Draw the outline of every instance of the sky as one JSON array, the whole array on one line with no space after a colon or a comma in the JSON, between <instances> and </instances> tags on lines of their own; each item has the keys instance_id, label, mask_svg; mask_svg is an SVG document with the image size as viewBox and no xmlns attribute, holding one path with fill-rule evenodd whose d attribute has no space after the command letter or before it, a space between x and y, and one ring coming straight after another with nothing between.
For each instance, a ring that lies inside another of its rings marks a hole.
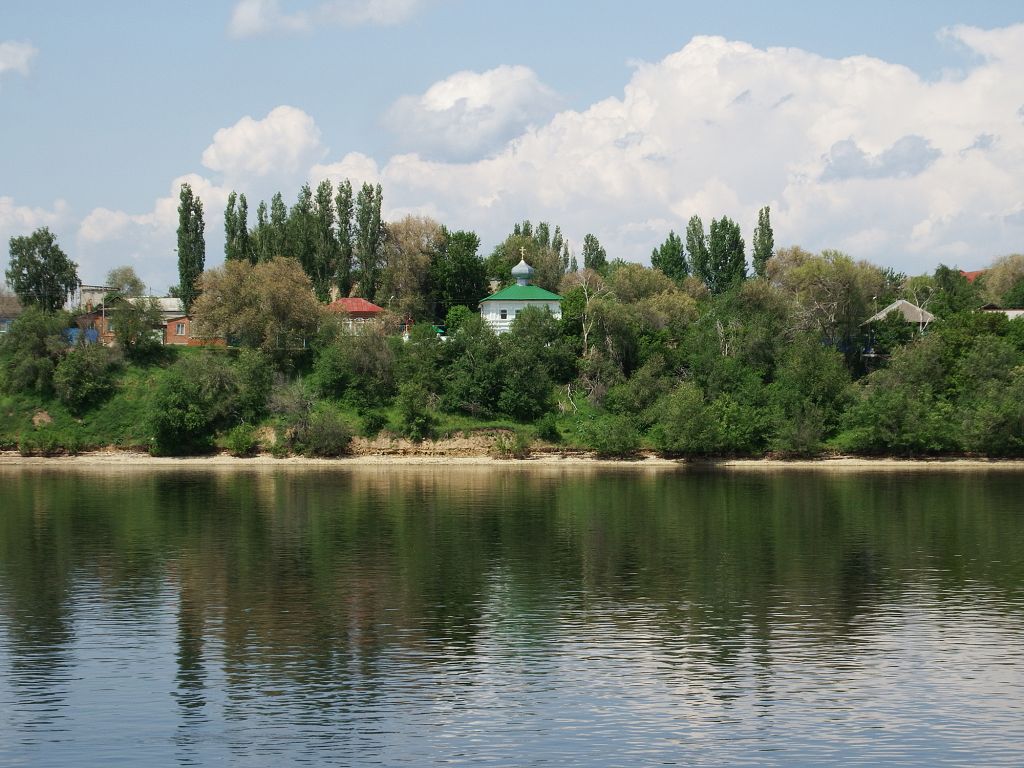
<instances>
[{"instance_id":1,"label":"sky","mask_svg":"<svg viewBox=\"0 0 1024 768\"><path fill-rule=\"evenodd\" d=\"M113 266L131 265L157 294L176 282L177 191L187 180L205 201L208 267L223 260L223 209L230 190L246 193L252 218L257 204L279 190L293 203L302 183L344 179L383 185L385 219L426 214L453 229L474 229L488 253L522 218L559 224L577 253L587 232L597 235L610 257L648 263L651 250L695 215L739 221L749 246L759 207L769 205L777 245L837 250L912 274L931 272L940 262L973 270L1024 247L1024 7L1013 2L684 2L680 0L519 0L183 0L175 2L37 0L0 4L0 241L49 225L87 283L99 283ZM0 249L0 269L8 265L7 247Z\"/></svg>"}]
</instances>

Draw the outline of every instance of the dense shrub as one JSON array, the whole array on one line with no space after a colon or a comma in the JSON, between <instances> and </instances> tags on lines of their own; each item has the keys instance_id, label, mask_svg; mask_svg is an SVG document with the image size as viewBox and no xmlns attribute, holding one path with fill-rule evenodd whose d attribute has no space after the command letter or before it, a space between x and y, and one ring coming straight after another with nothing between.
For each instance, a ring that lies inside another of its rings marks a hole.
<instances>
[{"instance_id":1,"label":"dense shrub","mask_svg":"<svg viewBox=\"0 0 1024 768\"><path fill-rule=\"evenodd\" d=\"M429 394L421 385L409 381L401 386L396 403L399 415L399 427L402 434L415 442L433 437L436 421L430 411L429 406Z\"/></svg>"},{"instance_id":2,"label":"dense shrub","mask_svg":"<svg viewBox=\"0 0 1024 768\"><path fill-rule=\"evenodd\" d=\"M234 365L237 376L238 391L236 408L238 416L245 421L256 422L265 415L274 377L274 364L272 359L260 351L252 349L242 349Z\"/></svg>"},{"instance_id":3,"label":"dense shrub","mask_svg":"<svg viewBox=\"0 0 1024 768\"><path fill-rule=\"evenodd\" d=\"M342 400L361 408L371 408L387 404L396 392L396 358L393 340L387 336L383 327L367 323L356 334L340 334L337 339L322 350L313 367L311 382L316 392L321 396Z\"/></svg>"},{"instance_id":4,"label":"dense shrub","mask_svg":"<svg viewBox=\"0 0 1024 768\"><path fill-rule=\"evenodd\" d=\"M501 432L496 436L490 453L494 458L507 459L523 459L528 458L531 452L532 443L528 435L523 430L517 430L512 433Z\"/></svg>"},{"instance_id":5,"label":"dense shrub","mask_svg":"<svg viewBox=\"0 0 1024 768\"><path fill-rule=\"evenodd\" d=\"M10 328L0 339L0 366L3 388L10 393L32 393L48 397L53 392L53 377L58 361L69 350L65 332L70 323L70 316L64 312L48 313L36 307L27 307L12 324Z\"/></svg>"},{"instance_id":6,"label":"dense shrub","mask_svg":"<svg viewBox=\"0 0 1024 768\"><path fill-rule=\"evenodd\" d=\"M944 453L959 450L961 446L956 410L951 404L935 396L930 387L919 387L885 382L870 387L845 415L843 421L844 430L836 437L836 445L842 450L859 454L923 455Z\"/></svg>"},{"instance_id":7,"label":"dense shrub","mask_svg":"<svg viewBox=\"0 0 1024 768\"><path fill-rule=\"evenodd\" d=\"M110 350L97 344L74 347L57 363L53 376L53 387L58 398L72 413L79 414L106 398L113 391L113 378L116 362Z\"/></svg>"},{"instance_id":8,"label":"dense shrub","mask_svg":"<svg viewBox=\"0 0 1024 768\"><path fill-rule=\"evenodd\" d=\"M578 426L577 431L583 446L593 451L600 457L625 457L634 453L640 448L640 436L633 422L626 417L615 415L603 415L581 421Z\"/></svg>"},{"instance_id":9,"label":"dense shrub","mask_svg":"<svg viewBox=\"0 0 1024 768\"><path fill-rule=\"evenodd\" d=\"M543 416L535 422L535 426L536 434L538 439L552 443L558 443L562 441L562 436L558 428L558 420L555 414L549 413Z\"/></svg>"},{"instance_id":10,"label":"dense shrub","mask_svg":"<svg viewBox=\"0 0 1024 768\"><path fill-rule=\"evenodd\" d=\"M379 411L371 411L363 415L362 426L360 432L361 435L368 438L375 438L388 424L388 419L386 415Z\"/></svg>"},{"instance_id":11,"label":"dense shrub","mask_svg":"<svg viewBox=\"0 0 1024 768\"><path fill-rule=\"evenodd\" d=\"M152 437L151 452L157 455L180 455L210 451L215 432L228 423L237 406L238 384L235 372L226 360L213 354L186 356L164 372L159 381L150 406L149 424Z\"/></svg>"},{"instance_id":12,"label":"dense shrub","mask_svg":"<svg viewBox=\"0 0 1024 768\"><path fill-rule=\"evenodd\" d=\"M651 436L659 450L669 454L689 456L700 455L748 455L763 450L770 421L768 412L730 394L722 394L712 400L705 397L698 386L692 382L685 382L659 403L657 420Z\"/></svg>"},{"instance_id":13,"label":"dense shrub","mask_svg":"<svg viewBox=\"0 0 1024 768\"><path fill-rule=\"evenodd\" d=\"M325 408L314 411L308 418L293 427L292 436L292 446L295 452L314 457L335 457L343 455L348 452L353 435L351 429L338 413L331 409Z\"/></svg>"},{"instance_id":14,"label":"dense shrub","mask_svg":"<svg viewBox=\"0 0 1024 768\"><path fill-rule=\"evenodd\" d=\"M257 451L259 447L259 441L256 435L255 429L249 424L239 424L228 432L225 438L225 445L228 451L232 456L239 457L248 457L254 455Z\"/></svg>"}]
</instances>

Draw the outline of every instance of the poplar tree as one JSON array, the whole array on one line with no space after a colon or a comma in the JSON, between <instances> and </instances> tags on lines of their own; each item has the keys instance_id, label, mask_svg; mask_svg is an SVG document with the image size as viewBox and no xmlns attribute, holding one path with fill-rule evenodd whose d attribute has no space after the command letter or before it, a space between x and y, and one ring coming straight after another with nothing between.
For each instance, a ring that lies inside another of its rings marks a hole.
<instances>
[{"instance_id":1,"label":"poplar tree","mask_svg":"<svg viewBox=\"0 0 1024 768\"><path fill-rule=\"evenodd\" d=\"M228 196L224 216L224 249L226 261L235 260L238 258L237 251L237 235L238 221L236 209L236 203L237 197L236 193L233 189Z\"/></svg>"},{"instance_id":2,"label":"poplar tree","mask_svg":"<svg viewBox=\"0 0 1024 768\"><path fill-rule=\"evenodd\" d=\"M238 196L233 190L228 197L224 218L225 244L224 242L225 260L243 260L252 261L250 242L247 220L247 202L244 194Z\"/></svg>"},{"instance_id":3,"label":"poplar tree","mask_svg":"<svg viewBox=\"0 0 1024 768\"><path fill-rule=\"evenodd\" d=\"M255 265L256 259L253 249L248 226L248 209L247 200L244 193L239 195L238 202L238 207L236 216L237 226L237 247L239 254L239 258L246 260Z\"/></svg>"},{"instance_id":4,"label":"poplar tree","mask_svg":"<svg viewBox=\"0 0 1024 768\"><path fill-rule=\"evenodd\" d=\"M712 293L722 293L746 278L745 246L738 224L724 215L721 219L713 220L710 228L709 247L709 256L711 280L708 286Z\"/></svg>"},{"instance_id":5,"label":"poplar tree","mask_svg":"<svg viewBox=\"0 0 1024 768\"><path fill-rule=\"evenodd\" d=\"M338 241L335 229L335 214L332 183L325 178L317 187L313 203L314 235L315 233L311 278L318 299L325 302L329 300L331 284L337 270Z\"/></svg>"},{"instance_id":6,"label":"poplar tree","mask_svg":"<svg viewBox=\"0 0 1024 768\"><path fill-rule=\"evenodd\" d=\"M382 202L382 190L379 184L375 187L365 182L356 198L354 226L355 244L354 254L358 269L358 279L362 296L373 301L378 286L380 271L382 236L381 206Z\"/></svg>"},{"instance_id":7,"label":"poplar tree","mask_svg":"<svg viewBox=\"0 0 1024 768\"><path fill-rule=\"evenodd\" d=\"M766 274L766 264L773 254L774 244L774 238L770 220L770 208L766 206L761 208L758 214L758 224L754 231L752 247L753 247L753 265L756 276L763 278Z\"/></svg>"},{"instance_id":8,"label":"poplar tree","mask_svg":"<svg viewBox=\"0 0 1024 768\"><path fill-rule=\"evenodd\" d=\"M272 258L271 237L270 224L268 218L268 208L265 201L261 201L257 209L257 221L251 235L251 250L253 263L262 263L268 261Z\"/></svg>"},{"instance_id":9,"label":"poplar tree","mask_svg":"<svg viewBox=\"0 0 1024 768\"><path fill-rule=\"evenodd\" d=\"M346 179L339 183L335 199L335 212L337 220L337 233L338 253L334 280L341 297L347 297L351 289L352 277L353 245L353 216L354 212L352 184Z\"/></svg>"},{"instance_id":10,"label":"poplar tree","mask_svg":"<svg viewBox=\"0 0 1024 768\"><path fill-rule=\"evenodd\" d=\"M686 249L693 274L709 287L711 283L710 258L707 241L702 221L699 216L695 215L689 220L686 231Z\"/></svg>"},{"instance_id":11,"label":"poplar tree","mask_svg":"<svg viewBox=\"0 0 1024 768\"><path fill-rule=\"evenodd\" d=\"M678 283L682 281L689 273L689 266L686 260L682 239L671 230L668 236L661 246L652 250L651 265Z\"/></svg>"},{"instance_id":12,"label":"poplar tree","mask_svg":"<svg viewBox=\"0 0 1024 768\"><path fill-rule=\"evenodd\" d=\"M584 269L592 269L600 273L604 271L607 266L607 255L606 251L599 242L596 236L588 233L584 236L582 253L584 262Z\"/></svg>"},{"instance_id":13,"label":"poplar tree","mask_svg":"<svg viewBox=\"0 0 1024 768\"><path fill-rule=\"evenodd\" d=\"M315 246L316 238L312 191L308 184L304 184L300 189L296 204L290 210L288 219L287 232L290 256L297 258L304 271L312 282L315 271Z\"/></svg>"},{"instance_id":14,"label":"poplar tree","mask_svg":"<svg viewBox=\"0 0 1024 768\"><path fill-rule=\"evenodd\" d=\"M272 196L270 209L269 232L269 258L272 259L281 256L293 255L289 247L288 228L288 210L279 191Z\"/></svg>"},{"instance_id":15,"label":"poplar tree","mask_svg":"<svg viewBox=\"0 0 1024 768\"><path fill-rule=\"evenodd\" d=\"M205 261L205 247L203 209L202 200L194 194L189 183L183 183L180 189L178 213L179 217L179 225L177 231L177 242L179 277L178 294L182 301L185 311L189 312L198 293L197 282L204 269Z\"/></svg>"}]
</instances>

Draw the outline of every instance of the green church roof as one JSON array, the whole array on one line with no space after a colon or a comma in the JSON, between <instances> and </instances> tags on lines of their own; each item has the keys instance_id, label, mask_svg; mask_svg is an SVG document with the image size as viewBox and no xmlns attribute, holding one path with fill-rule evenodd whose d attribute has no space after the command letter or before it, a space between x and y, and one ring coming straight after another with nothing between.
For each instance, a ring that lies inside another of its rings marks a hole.
<instances>
[{"instance_id":1,"label":"green church roof","mask_svg":"<svg viewBox=\"0 0 1024 768\"><path fill-rule=\"evenodd\" d=\"M561 301L563 297L533 285L511 285L494 293L481 301L481 303L489 301Z\"/></svg>"}]
</instances>

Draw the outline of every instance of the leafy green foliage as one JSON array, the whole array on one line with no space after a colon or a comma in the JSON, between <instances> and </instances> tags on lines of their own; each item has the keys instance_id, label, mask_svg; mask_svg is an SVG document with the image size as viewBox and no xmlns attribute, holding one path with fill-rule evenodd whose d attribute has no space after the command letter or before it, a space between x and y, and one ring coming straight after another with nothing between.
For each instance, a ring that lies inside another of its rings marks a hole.
<instances>
[{"instance_id":1,"label":"leafy green foliage","mask_svg":"<svg viewBox=\"0 0 1024 768\"><path fill-rule=\"evenodd\" d=\"M399 428L402 435L416 442L420 442L433 437L436 424L436 420L430 412L429 403L429 393L425 387L415 382L406 382L400 386L396 402L399 419Z\"/></svg>"},{"instance_id":2,"label":"leafy green foliage","mask_svg":"<svg viewBox=\"0 0 1024 768\"><path fill-rule=\"evenodd\" d=\"M58 398L73 414L81 414L111 394L114 384L114 373L117 368L117 360L108 348L97 345L84 345L73 348L57 363L53 376L53 387Z\"/></svg>"},{"instance_id":3,"label":"leafy green foliage","mask_svg":"<svg viewBox=\"0 0 1024 768\"><path fill-rule=\"evenodd\" d=\"M582 252L584 269L592 269L600 273L604 271L608 265L607 253L604 247L602 247L597 237L589 233L584 236Z\"/></svg>"},{"instance_id":4,"label":"leafy green foliage","mask_svg":"<svg viewBox=\"0 0 1024 768\"><path fill-rule=\"evenodd\" d=\"M148 422L152 437L151 452L155 455L176 455L207 452L211 449L216 431L229 423L237 405L238 384L234 370L222 355L208 354L184 357L166 370L160 378L150 406Z\"/></svg>"},{"instance_id":5,"label":"leafy green foliage","mask_svg":"<svg viewBox=\"0 0 1024 768\"><path fill-rule=\"evenodd\" d=\"M494 458L505 459L524 459L529 457L532 445L529 437L523 430L517 430L510 433L502 432L496 435L491 450L491 454Z\"/></svg>"},{"instance_id":6,"label":"leafy green foliage","mask_svg":"<svg viewBox=\"0 0 1024 768\"><path fill-rule=\"evenodd\" d=\"M306 456L330 458L345 455L349 450L353 434L350 427L334 409L324 407L314 410L309 417L298 422L292 429L291 446L294 451Z\"/></svg>"},{"instance_id":7,"label":"leafy green foliage","mask_svg":"<svg viewBox=\"0 0 1024 768\"><path fill-rule=\"evenodd\" d=\"M712 293L721 293L738 284L746 277L744 242L738 224L726 216L711 222L708 244L708 263L705 282Z\"/></svg>"},{"instance_id":8,"label":"leafy green foliage","mask_svg":"<svg viewBox=\"0 0 1024 768\"><path fill-rule=\"evenodd\" d=\"M671 230L663 244L652 251L651 260L652 267L660 271L674 281L680 282L689 274L690 270L684 249L682 239Z\"/></svg>"},{"instance_id":9,"label":"leafy green foliage","mask_svg":"<svg viewBox=\"0 0 1024 768\"><path fill-rule=\"evenodd\" d=\"M230 430L225 437L224 442L226 448L231 455L237 457L248 457L254 455L259 448L259 442L254 427L249 424L239 424Z\"/></svg>"},{"instance_id":10,"label":"leafy green foliage","mask_svg":"<svg viewBox=\"0 0 1024 768\"><path fill-rule=\"evenodd\" d=\"M50 313L34 305L26 308L0 339L0 368L3 374L2 385L8 393L32 392L45 396L52 393L54 372L61 357L67 352L68 344L64 334L70 323L70 317L65 313Z\"/></svg>"},{"instance_id":11,"label":"leafy green foliage","mask_svg":"<svg viewBox=\"0 0 1024 768\"><path fill-rule=\"evenodd\" d=\"M181 184L179 195L177 241L179 280L178 291L186 312L190 312L192 305L198 294L198 280L203 271L205 263L205 229L202 200L194 194L189 183Z\"/></svg>"},{"instance_id":12,"label":"leafy green foliage","mask_svg":"<svg viewBox=\"0 0 1024 768\"><path fill-rule=\"evenodd\" d=\"M578 423L576 430L582 445L601 457L626 457L635 453L640 447L640 435L632 421L625 416L608 414L582 420Z\"/></svg>"},{"instance_id":13,"label":"leafy green foliage","mask_svg":"<svg viewBox=\"0 0 1024 768\"><path fill-rule=\"evenodd\" d=\"M379 184L375 187L364 182L356 198L354 224L354 259L358 269L357 276L360 294L371 301L375 298L380 277L382 249L384 242L383 224L381 218L382 190Z\"/></svg>"},{"instance_id":14,"label":"leafy green foliage","mask_svg":"<svg viewBox=\"0 0 1024 768\"><path fill-rule=\"evenodd\" d=\"M480 242L475 233L464 231L449 232L445 228L441 248L435 255L429 269L429 275L436 305L436 315L438 319L444 318L454 309L461 306L468 312L476 311L479 301L487 295L488 290L486 265L478 253Z\"/></svg>"},{"instance_id":15,"label":"leafy green foliage","mask_svg":"<svg viewBox=\"0 0 1024 768\"><path fill-rule=\"evenodd\" d=\"M145 293L145 285L131 266L120 266L112 269L108 272L105 281L106 286L110 287L115 294L124 297L139 297Z\"/></svg>"},{"instance_id":16,"label":"leafy green foliage","mask_svg":"<svg viewBox=\"0 0 1024 768\"><path fill-rule=\"evenodd\" d=\"M315 391L322 396L342 400L363 408L380 406L390 401L396 390L396 353L392 342L387 336L384 328L376 324L366 324L356 333L339 335L334 342L322 350L314 365L311 381Z\"/></svg>"},{"instance_id":17,"label":"leafy green foliage","mask_svg":"<svg viewBox=\"0 0 1024 768\"><path fill-rule=\"evenodd\" d=\"M767 264L774 252L774 236L770 221L770 208L766 206L759 210L758 217L758 223L754 231L753 242L753 264L756 277L765 277L767 273Z\"/></svg>"},{"instance_id":18,"label":"leafy green foliage","mask_svg":"<svg viewBox=\"0 0 1024 768\"><path fill-rule=\"evenodd\" d=\"M5 273L6 280L25 307L34 306L48 312L55 312L63 307L68 297L78 286L77 265L71 261L57 243L55 235L46 227L41 227L28 236L12 237L9 241L10 260Z\"/></svg>"},{"instance_id":19,"label":"leafy green foliage","mask_svg":"<svg viewBox=\"0 0 1024 768\"><path fill-rule=\"evenodd\" d=\"M120 299L114 302L110 311L111 325L116 343L127 359L139 361L154 355L161 350L163 326L160 308L155 299L147 298L137 298L131 301Z\"/></svg>"}]
</instances>

